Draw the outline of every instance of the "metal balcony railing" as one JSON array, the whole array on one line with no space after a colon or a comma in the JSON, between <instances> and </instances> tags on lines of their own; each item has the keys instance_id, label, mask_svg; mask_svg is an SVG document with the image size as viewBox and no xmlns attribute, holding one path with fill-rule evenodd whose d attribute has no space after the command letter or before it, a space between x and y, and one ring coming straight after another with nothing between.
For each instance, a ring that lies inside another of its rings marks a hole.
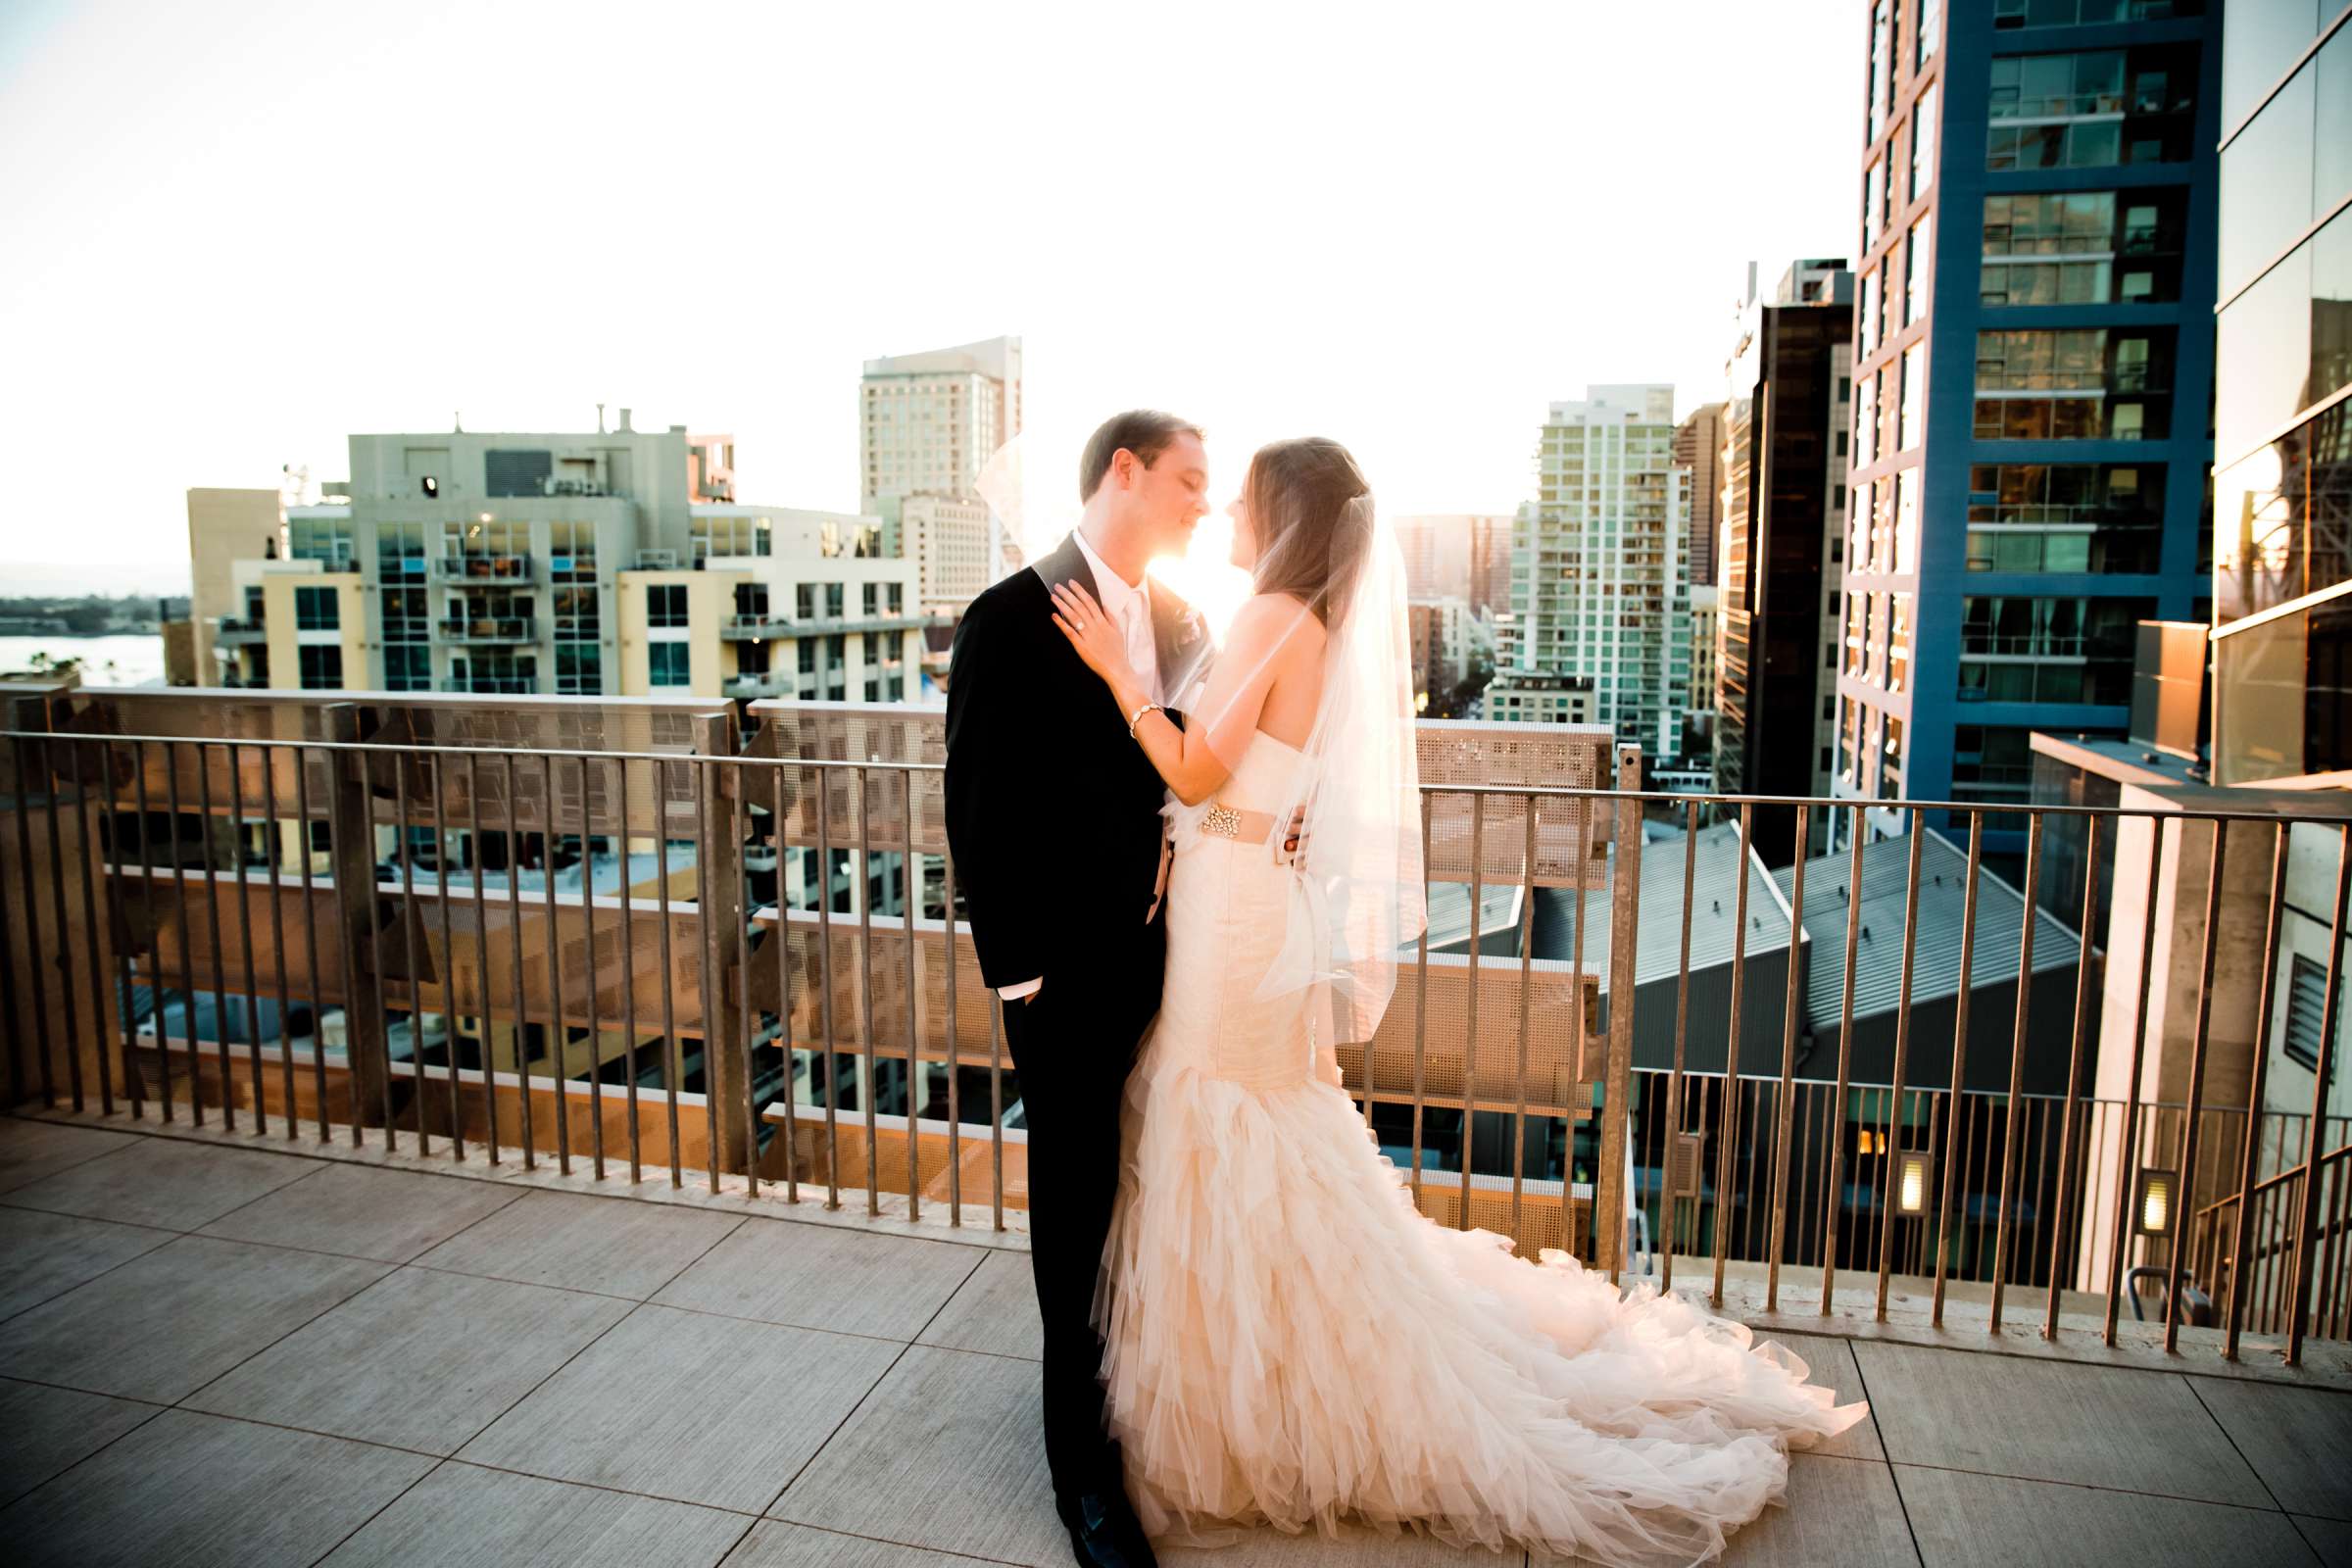
<instances>
[{"instance_id":1,"label":"metal balcony railing","mask_svg":"<svg viewBox=\"0 0 2352 1568\"><path fill-rule=\"evenodd\" d=\"M533 580L539 568L531 555L454 554L435 557L432 561L432 576L437 580L447 581L518 583Z\"/></svg>"},{"instance_id":2,"label":"metal balcony railing","mask_svg":"<svg viewBox=\"0 0 2352 1568\"><path fill-rule=\"evenodd\" d=\"M459 616L445 618L435 623L436 640L444 643L466 644L511 644L535 642L537 638L536 619L529 616Z\"/></svg>"},{"instance_id":3,"label":"metal balcony railing","mask_svg":"<svg viewBox=\"0 0 2352 1568\"><path fill-rule=\"evenodd\" d=\"M219 621L216 642L223 646L246 646L266 643L268 639L267 625L261 618L225 616Z\"/></svg>"},{"instance_id":4,"label":"metal balcony railing","mask_svg":"<svg viewBox=\"0 0 2352 1568\"><path fill-rule=\"evenodd\" d=\"M2333 1073L2352 846L2341 802L2103 808L1643 794L1636 752L1592 727L1425 722L1418 730L1431 920L1372 1039L1336 1043L1346 1092L1426 1215L1573 1251L1613 1275L1695 1282L1752 1308L1886 1317L1896 1281L1947 1331L2031 1329L2115 1345L2122 1315L2159 1314L2165 1350L2210 1322L2226 1355L2263 1335L2289 1360L2352 1326L2352 1130L2278 1060L2282 918L2318 922L2299 951L2328 953L2315 1082ZM1030 1195L1020 1089L962 920L942 820L943 713L909 706L760 702L749 751L731 708L695 702L62 690L13 701L0 752L14 779L0 822L0 968L11 1101L463 1157L467 1148L634 1184L655 1167L719 1192L958 1225L1017 1226ZM1990 830L2024 837L2014 881L1985 869ZM2108 865L2115 918L2071 929L2049 909L2097 911ZM1756 846L1793 840L1789 865L1768 869ZM2093 869L2053 888L2052 863Z\"/></svg>"}]
</instances>

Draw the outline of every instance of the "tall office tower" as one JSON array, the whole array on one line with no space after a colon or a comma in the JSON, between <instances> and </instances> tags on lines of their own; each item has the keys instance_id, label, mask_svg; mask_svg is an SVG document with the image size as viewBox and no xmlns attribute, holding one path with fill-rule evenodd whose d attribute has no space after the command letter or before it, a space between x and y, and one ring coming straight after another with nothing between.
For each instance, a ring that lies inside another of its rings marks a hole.
<instances>
[{"instance_id":1,"label":"tall office tower","mask_svg":"<svg viewBox=\"0 0 2352 1568\"><path fill-rule=\"evenodd\" d=\"M1673 462L1673 387L1652 385L1589 386L1586 400L1554 403L1539 438L1536 498L1521 507L1513 531L1511 610L1499 619L1496 676L1486 697L1487 717L1503 720L1568 721L1581 704L1592 722L1607 724L1654 764L1677 757L1690 683L1690 612L1688 585L1689 472Z\"/></svg>"},{"instance_id":2,"label":"tall office tower","mask_svg":"<svg viewBox=\"0 0 2352 1568\"><path fill-rule=\"evenodd\" d=\"M282 548L244 531L196 527L203 493L190 495L194 580L229 583L240 603L213 634L226 679L286 688L598 695L683 689L710 695L916 695L924 629L912 563L883 557L879 518L739 504L733 501L731 437L635 431L624 409L617 429L576 434L453 433L351 435L351 480L329 485L319 504L286 507Z\"/></svg>"},{"instance_id":3,"label":"tall office tower","mask_svg":"<svg viewBox=\"0 0 2352 1568\"><path fill-rule=\"evenodd\" d=\"M2221 131L2220 6L2177 7L2111 0L1998 0L1950 8L1938 0L1876 0L1866 43L1853 466L1835 789L1842 797L2024 801L2030 792L2030 731L2124 733L2137 619L2203 617L2208 581L2201 569L2213 353L2215 146Z\"/></svg>"},{"instance_id":4,"label":"tall office tower","mask_svg":"<svg viewBox=\"0 0 2352 1568\"><path fill-rule=\"evenodd\" d=\"M2221 85L2219 315L2215 444L2213 774L2229 784L2352 769L2352 9L2266 0L2232 0L2226 21ZM2311 970L2324 966L2324 937Z\"/></svg>"},{"instance_id":5,"label":"tall office tower","mask_svg":"<svg viewBox=\"0 0 2352 1568\"><path fill-rule=\"evenodd\" d=\"M1676 428L1673 449L1675 463L1690 470L1690 580L1693 586L1717 584L1719 532L1722 516L1720 463L1723 441L1722 422L1725 405L1711 402L1690 413Z\"/></svg>"},{"instance_id":6,"label":"tall office tower","mask_svg":"<svg viewBox=\"0 0 2352 1568\"><path fill-rule=\"evenodd\" d=\"M1461 599L1474 613L1485 614L1508 606L1510 517L1480 514L1418 514L1396 517L1394 523L1403 557L1408 587L1415 597Z\"/></svg>"},{"instance_id":7,"label":"tall office tower","mask_svg":"<svg viewBox=\"0 0 2352 1568\"><path fill-rule=\"evenodd\" d=\"M1768 297L1749 291L1727 370L1729 396L1724 408L1726 504L1718 606L1718 668L1713 768L1716 788L1727 793L1827 796L1834 758L1838 577L1845 543L1854 278L1841 259L1796 261ZM1772 866L1788 864L1794 856L1795 808L1758 807L1753 817L1756 846ZM1813 851L1826 847L1826 812L1811 825Z\"/></svg>"},{"instance_id":8,"label":"tall office tower","mask_svg":"<svg viewBox=\"0 0 2352 1568\"><path fill-rule=\"evenodd\" d=\"M885 552L901 554L901 502L920 493L970 503L982 500L976 485L985 464L1022 427L1021 339L1000 337L955 347L865 362L859 396L861 512L883 517Z\"/></svg>"}]
</instances>

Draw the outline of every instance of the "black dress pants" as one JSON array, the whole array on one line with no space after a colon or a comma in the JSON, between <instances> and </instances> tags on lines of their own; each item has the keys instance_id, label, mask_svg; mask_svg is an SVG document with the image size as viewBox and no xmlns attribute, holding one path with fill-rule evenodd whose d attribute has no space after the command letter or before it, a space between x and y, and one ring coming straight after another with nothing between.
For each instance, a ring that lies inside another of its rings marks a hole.
<instances>
[{"instance_id":1,"label":"black dress pants","mask_svg":"<svg viewBox=\"0 0 2352 1568\"><path fill-rule=\"evenodd\" d=\"M1036 997L1004 1004L1006 1038L1017 1073L1026 1117L1029 1223L1033 1271L1043 1326L1043 1409L1046 1447L1057 1498L1122 1486L1105 1427L1100 1372L1104 1346L1090 1322L1119 1178L1121 1098L1145 1030L1157 1009L1164 959L1164 930L1156 919L1118 951L1050 969Z\"/></svg>"}]
</instances>

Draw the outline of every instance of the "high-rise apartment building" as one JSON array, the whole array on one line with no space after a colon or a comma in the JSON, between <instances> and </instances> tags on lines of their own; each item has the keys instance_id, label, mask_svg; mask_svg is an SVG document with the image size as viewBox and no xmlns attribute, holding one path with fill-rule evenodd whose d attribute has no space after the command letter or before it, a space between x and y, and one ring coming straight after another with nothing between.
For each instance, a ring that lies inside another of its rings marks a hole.
<instances>
[{"instance_id":1,"label":"high-rise apartment building","mask_svg":"<svg viewBox=\"0 0 2352 1568\"><path fill-rule=\"evenodd\" d=\"M901 504L909 496L928 495L968 504L982 501L977 480L989 460L1022 428L1021 339L1000 337L955 347L865 362L859 394L861 511L884 519L886 551L900 555Z\"/></svg>"},{"instance_id":2,"label":"high-rise apartment building","mask_svg":"<svg viewBox=\"0 0 2352 1568\"><path fill-rule=\"evenodd\" d=\"M1498 622L1496 672L1484 709L1489 718L1566 721L1581 705L1587 721L1607 724L1653 762L1677 756L1690 685L1690 612L1688 591L1689 471L1674 462L1673 389L1669 384L1589 386L1586 400L1552 403L1538 443L1536 498L1521 507L1513 529L1511 609Z\"/></svg>"},{"instance_id":3,"label":"high-rise apartment building","mask_svg":"<svg viewBox=\"0 0 2352 1568\"><path fill-rule=\"evenodd\" d=\"M2219 334L2215 422L2213 775L2221 784L2352 770L2352 8L2233 0L2227 14L2221 84Z\"/></svg>"},{"instance_id":4,"label":"high-rise apartment building","mask_svg":"<svg viewBox=\"0 0 2352 1568\"><path fill-rule=\"evenodd\" d=\"M624 410L617 429L587 434L440 432L350 436L351 481L330 485L320 504L286 508L282 546L254 548L249 529L197 529L199 495L190 497L194 579L229 582L239 602L212 630L226 678L238 684L318 689L632 695L674 690L712 695L899 699L919 696L923 630L913 564L883 555L878 517L739 504L733 498L731 438L634 430Z\"/></svg>"},{"instance_id":5,"label":"high-rise apartment building","mask_svg":"<svg viewBox=\"0 0 2352 1568\"><path fill-rule=\"evenodd\" d=\"M2208 586L2201 564L2214 330L2215 145L2221 133L2220 7L2120 0L1876 0L1868 28L1857 188L1861 201L1852 476L1835 790L1845 797L2023 801L2029 794L2031 730L2122 734L2127 723L2135 621L2204 617Z\"/></svg>"},{"instance_id":6,"label":"high-rise apartment building","mask_svg":"<svg viewBox=\"0 0 2352 1568\"><path fill-rule=\"evenodd\" d=\"M1725 508L1719 580L1713 772L1716 788L1727 793L1828 796L1834 760L1839 576L1845 547L1854 278L1842 260L1801 260L1790 267L1768 297L1755 293L1753 270L1727 373L1729 397L1723 407ZM1759 806L1754 812L1755 846L1773 867L1794 858L1795 808ZM1816 819L1811 846L1824 847L1826 820Z\"/></svg>"},{"instance_id":7,"label":"high-rise apartment building","mask_svg":"<svg viewBox=\"0 0 2352 1568\"><path fill-rule=\"evenodd\" d=\"M1673 449L1675 462L1690 471L1690 581L1695 586L1718 583L1718 554L1722 508L1720 462L1723 444L1722 423L1725 405L1711 402L1693 411L1676 428Z\"/></svg>"},{"instance_id":8,"label":"high-rise apartment building","mask_svg":"<svg viewBox=\"0 0 2352 1568\"><path fill-rule=\"evenodd\" d=\"M1414 596L1462 599L1474 614L1487 615L1509 607L1511 517L1487 514L1417 514L1397 517L1394 524L1404 560L1407 586Z\"/></svg>"}]
</instances>

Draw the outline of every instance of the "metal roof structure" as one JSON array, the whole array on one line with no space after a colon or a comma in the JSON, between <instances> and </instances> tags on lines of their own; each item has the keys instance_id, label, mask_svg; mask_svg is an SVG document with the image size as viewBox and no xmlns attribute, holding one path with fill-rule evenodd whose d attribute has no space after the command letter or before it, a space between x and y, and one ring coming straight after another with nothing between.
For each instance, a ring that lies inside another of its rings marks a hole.
<instances>
[{"instance_id":1,"label":"metal roof structure","mask_svg":"<svg viewBox=\"0 0 2352 1568\"><path fill-rule=\"evenodd\" d=\"M1900 994L1909 848L1906 837L1865 844L1860 884L1860 934L1856 949L1854 1015L1858 1020L1896 1011ZM1912 1004L1953 998L1959 991L1967 860L1964 846L1929 829L1922 850ZM1842 1008L1843 965L1852 862L1850 850L1808 859L1802 922L1814 946L1806 982L1806 1011L1817 1024L1835 1026ZM2011 981L2017 976L2025 906L2020 891L1984 869L1980 875L1971 979L1973 987ZM2043 911L2038 916L2034 943L2034 974L2075 967L2080 934ZM1771 873L1784 898L1791 896L1793 866Z\"/></svg>"}]
</instances>

